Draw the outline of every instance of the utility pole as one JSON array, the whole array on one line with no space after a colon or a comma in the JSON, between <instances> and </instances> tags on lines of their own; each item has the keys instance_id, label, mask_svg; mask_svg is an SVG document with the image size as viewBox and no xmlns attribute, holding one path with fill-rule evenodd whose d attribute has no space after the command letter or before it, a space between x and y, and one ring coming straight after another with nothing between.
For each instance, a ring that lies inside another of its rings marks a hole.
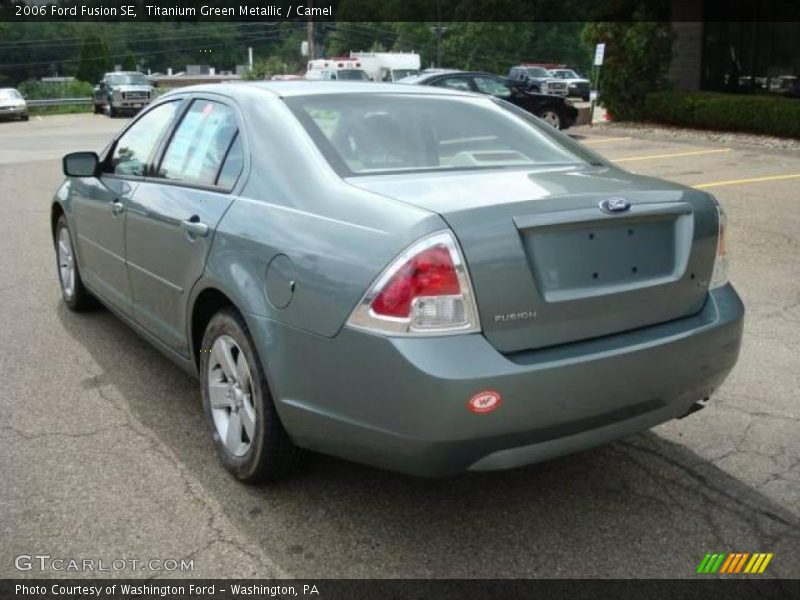
<instances>
[{"instance_id":1,"label":"utility pole","mask_svg":"<svg viewBox=\"0 0 800 600\"><path fill-rule=\"evenodd\" d=\"M316 58L315 51L315 47L314 40L315 36L314 25L314 21L310 19L307 23L307 34L308 56L309 60L312 60ZM308 7L313 9L313 0L308 0Z\"/></svg>"},{"instance_id":2,"label":"utility pole","mask_svg":"<svg viewBox=\"0 0 800 600\"><path fill-rule=\"evenodd\" d=\"M252 71L253 69L253 49L252 47L248 47L248 62L249 70Z\"/></svg>"},{"instance_id":3,"label":"utility pole","mask_svg":"<svg viewBox=\"0 0 800 600\"><path fill-rule=\"evenodd\" d=\"M438 23L432 28L436 35L436 66L441 67L442 54L441 50L441 43L442 35L447 31L447 27L443 27L440 22L436 22Z\"/></svg>"}]
</instances>

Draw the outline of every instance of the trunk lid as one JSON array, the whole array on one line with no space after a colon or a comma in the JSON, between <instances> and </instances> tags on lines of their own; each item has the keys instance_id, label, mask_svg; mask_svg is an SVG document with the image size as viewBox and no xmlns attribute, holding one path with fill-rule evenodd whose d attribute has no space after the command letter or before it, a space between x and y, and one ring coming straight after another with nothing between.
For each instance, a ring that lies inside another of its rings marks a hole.
<instances>
[{"instance_id":1,"label":"trunk lid","mask_svg":"<svg viewBox=\"0 0 800 600\"><path fill-rule=\"evenodd\" d=\"M472 280L484 335L500 352L511 353L597 337L680 318L699 311L704 303L716 253L717 217L714 200L704 192L610 168L549 168L545 170L518 170L412 174L354 177L348 180L352 185L434 211L444 218L459 240ZM599 207L602 201L619 197L631 204L626 212L609 213Z\"/></svg>"}]
</instances>

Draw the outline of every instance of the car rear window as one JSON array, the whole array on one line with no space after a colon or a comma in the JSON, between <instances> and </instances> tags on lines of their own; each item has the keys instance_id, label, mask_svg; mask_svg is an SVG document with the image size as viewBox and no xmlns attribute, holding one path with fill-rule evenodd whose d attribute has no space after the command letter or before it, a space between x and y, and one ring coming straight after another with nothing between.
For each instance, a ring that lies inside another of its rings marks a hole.
<instances>
[{"instance_id":1,"label":"car rear window","mask_svg":"<svg viewBox=\"0 0 800 600\"><path fill-rule=\"evenodd\" d=\"M334 168L344 175L353 175L430 170L471 170L484 168L527 167L544 165L586 163L587 159L558 139L547 127L521 111L489 99L432 95L386 94L327 94L286 98L286 102Z\"/></svg>"}]
</instances>

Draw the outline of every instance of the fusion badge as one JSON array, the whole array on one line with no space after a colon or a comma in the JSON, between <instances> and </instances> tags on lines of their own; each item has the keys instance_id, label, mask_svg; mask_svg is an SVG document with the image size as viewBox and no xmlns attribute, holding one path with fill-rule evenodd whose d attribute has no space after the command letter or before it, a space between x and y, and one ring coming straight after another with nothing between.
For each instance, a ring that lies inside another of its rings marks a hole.
<instances>
[{"instance_id":1,"label":"fusion badge","mask_svg":"<svg viewBox=\"0 0 800 600\"><path fill-rule=\"evenodd\" d=\"M497 409L501 403L501 397L498 392L491 390L485 390L476 394L468 401L467 406L470 411L477 414L482 414L491 412Z\"/></svg>"}]
</instances>

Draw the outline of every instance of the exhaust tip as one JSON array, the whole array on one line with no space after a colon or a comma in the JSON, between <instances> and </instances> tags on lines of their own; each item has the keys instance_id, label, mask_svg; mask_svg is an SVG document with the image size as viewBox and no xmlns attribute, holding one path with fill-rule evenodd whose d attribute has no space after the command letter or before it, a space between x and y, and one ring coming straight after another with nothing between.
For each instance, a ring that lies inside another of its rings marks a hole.
<instances>
[{"instance_id":1,"label":"exhaust tip","mask_svg":"<svg viewBox=\"0 0 800 600\"><path fill-rule=\"evenodd\" d=\"M709 397L706 397L694 403L690 406L686 413L677 418L681 419L685 418L701 410L706 407Z\"/></svg>"}]
</instances>

